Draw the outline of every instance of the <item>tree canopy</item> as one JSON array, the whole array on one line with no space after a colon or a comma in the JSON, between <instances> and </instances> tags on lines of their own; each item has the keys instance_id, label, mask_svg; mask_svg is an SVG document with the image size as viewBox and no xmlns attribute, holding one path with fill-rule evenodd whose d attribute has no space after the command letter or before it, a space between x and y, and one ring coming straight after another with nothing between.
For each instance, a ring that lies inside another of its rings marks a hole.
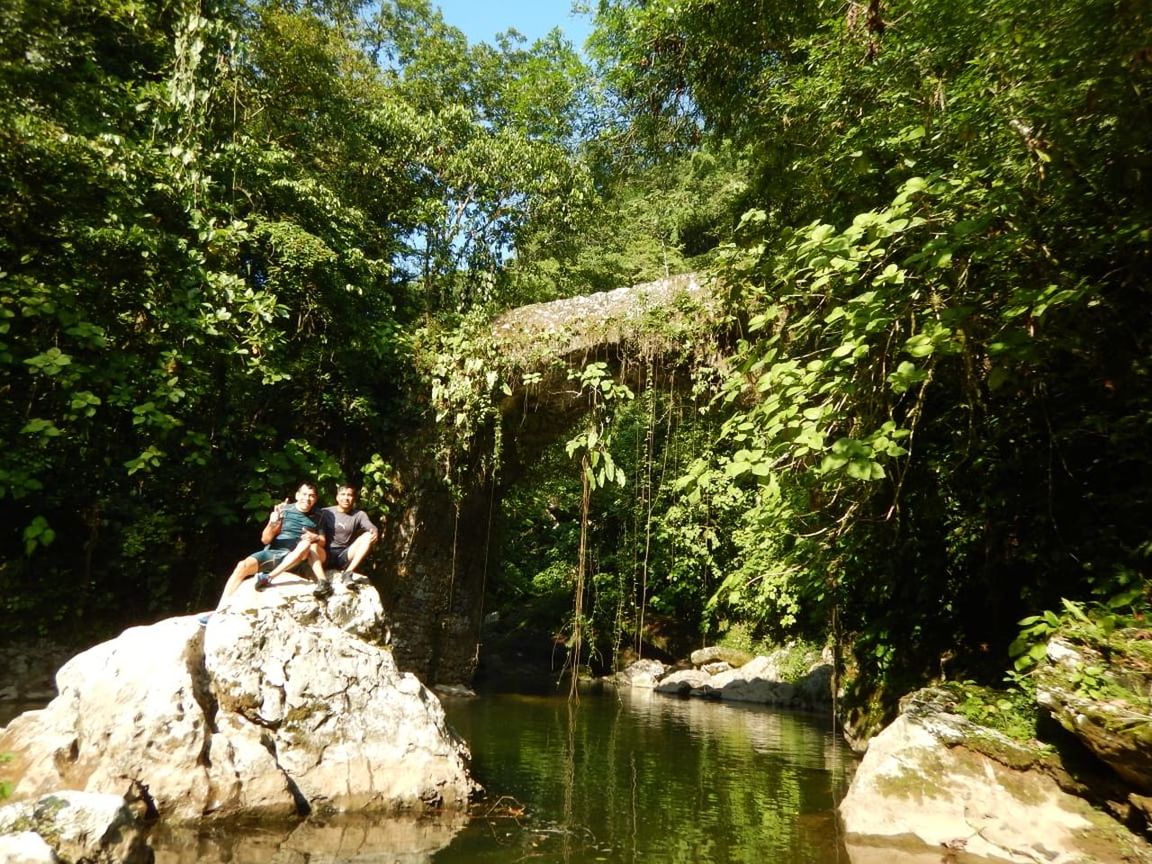
<instances>
[{"instance_id":1,"label":"tree canopy","mask_svg":"<svg viewBox=\"0 0 1152 864\"><path fill-rule=\"evenodd\" d=\"M576 611L601 654L643 642L646 613L686 622L706 637L838 639L853 646L857 679L866 690L929 677L947 653L975 674L1000 675L1020 618L1069 598L1140 614L1148 600L1149 411L1152 12L1133 0L816 2L599 0L587 62L556 31L531 44L514 31L474 46L427 0L7 3L0 10L0 278L0 364L4 365L0 505L4 520L0 607L15 627L44 628L93 613L129 618L202 604L272 495L305 474L361 480L374 506L383 504L402 434L446 394L472 393L455 414L469 431L494 416L469 387L494 397L507 360L484 354L474 321L509 307L696 270L722 288L733 347L722 359L698 351L686 388L626 395L598 368L572 369L571 386L598 394L594 409L509 490L495 595L510 604L577 591ZM463 381L432 392L428 374L472 350Z\"/></svg>"}]
</instances>

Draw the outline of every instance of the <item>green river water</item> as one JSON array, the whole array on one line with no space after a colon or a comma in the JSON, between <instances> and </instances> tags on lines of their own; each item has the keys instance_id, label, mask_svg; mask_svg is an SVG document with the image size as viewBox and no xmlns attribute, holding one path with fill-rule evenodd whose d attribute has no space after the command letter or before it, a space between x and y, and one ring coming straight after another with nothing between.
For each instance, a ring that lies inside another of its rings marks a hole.
<instances>
[{"instance_id":1,"label":"green river water","mask_svg":"<svg viewBox=\"0 0 1152 864\"><path fill-rule=\"evenodd\" d=\"M835 807L847 788L856 761L824 716L787 712L756 706L678 699L643 691L583 695L575 706L562 696L495 695L445 701L448 718L472 750L474 775L487 792L470 814L413 820L347 815L332 819L313 818L294 826L158 833L151 837L157 864L370 864L560 862L564 864L658 862L693 864L847 864L849 859L838 829Z\"/></svg>"},{"instance_id":2,"label":"green river water","mask_svg":"<svg viewBox=\"0 0 1152 864\"><path fill-rule=\"evenodd\" d=\"M291 824L202 829L156 829L150 838L156 864L437 864L537 862L633 864L647 862L710 864L849 864L834 812L857 764L826 716L782 711L758 706L677 699L642 690L583 695L577 705L560 696L493 695L444 701L450 722L471 747L473 774L486 792L470 813L416 819L369 817L352 814Z\"/></svg>"},{"instance_id":3,"label":"green river water","mask_svg":"<svg viewBox=\"0 0 1152 864\"><path fill-rule=\"evenodd\" d=\"M522 819L493 821L484 831L472 826L434 858L435 862L507 862L523 860L570 862L740 862L744 864L826 864L848 860L838 833L834 809L843 794L856 762L825 718L751 706L676 699L646 691L624 691L581 700L575 707L563 699L504 696L448 707L455 726L474 748L474 773L493 796L507 795L525 809Z\"/></svg>"}]
</instances>

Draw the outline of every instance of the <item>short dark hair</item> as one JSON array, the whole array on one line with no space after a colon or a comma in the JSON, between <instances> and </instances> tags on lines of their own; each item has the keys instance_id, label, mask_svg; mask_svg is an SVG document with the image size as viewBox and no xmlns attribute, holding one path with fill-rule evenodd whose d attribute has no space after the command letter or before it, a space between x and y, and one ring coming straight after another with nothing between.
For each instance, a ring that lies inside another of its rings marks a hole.
<instances>
[{"instance_id":1,"label":"short dark hair","mask_svg":"<svg viewBox=\"0 0 1152 864\"><path fill-rule=\"evenodd\" d=\"M339 484L336 489L337 493L341 492L345 490L349 490L354 493L358 493L358 488L352 483L345 482Z\"/></svg>"},{"instance_id":2,"label":"short dark hair","mask_svg":"<svg viewBox=\"0 0 1152 864\"><path fill-rule=\"evenodd\" d=\"M311 489L315 493L319 496L319 488L315 482L308 480L304 480L298 485L297 490L301 489L306 487Z\"/></svg>"}]
</instances>

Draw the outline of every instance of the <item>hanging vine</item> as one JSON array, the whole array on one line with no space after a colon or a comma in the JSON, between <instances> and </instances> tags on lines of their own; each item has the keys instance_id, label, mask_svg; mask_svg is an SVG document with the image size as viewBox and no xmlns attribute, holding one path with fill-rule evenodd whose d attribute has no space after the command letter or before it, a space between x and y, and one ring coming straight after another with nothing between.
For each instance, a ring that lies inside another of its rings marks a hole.
<instances>
[{"instance_id":1,"label":"hanging vine","mask_svg":"<svg viewBox=\"0 0 1152 864\"><path fill-rule=\"evenodd\" d=\"M606 362L593 362L578 372L574 370L569 377L578 382L588 401L587 422L583 430L565 444L568 457L578 459L581 482L581 511L577 569L574 588L574 606L569 653L564 667L570 671L570 698L578 699L578 675L584 640L585 622L584 601L589 576L588 531L592 492L611 483L623 486L627 480L625 474L612 457L610 429L613 411L620 403L634 400L634 393L630 388L612 379Z\"/></svg>"}]
</instances>

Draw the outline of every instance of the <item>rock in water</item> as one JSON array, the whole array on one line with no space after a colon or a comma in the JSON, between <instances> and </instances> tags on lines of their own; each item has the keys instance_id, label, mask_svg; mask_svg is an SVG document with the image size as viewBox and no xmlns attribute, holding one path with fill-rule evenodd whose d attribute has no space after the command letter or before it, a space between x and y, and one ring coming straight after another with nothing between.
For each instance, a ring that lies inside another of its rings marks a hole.
<instances>
[{"instance_id":1,"label":"rock in water","mask_svg":"<svg viewBox=\"0 0 1152 864\"><path fill-rule=\"evenodd\" d=\"M192 617L169 619L150 626L134 628L71 659L57 674L58 697L42 710L22 714L0 733L0 751L15 757L0 767L0 778L14 782L13 799L26 799L65 788L139 798L162 819L179 821L252 815L285 816L319 810L369 809L387 811L465 807L475 787L467 772L468 748L447 726L441 704L413 675L399 672L389 651L376 643L384 631L379 595L368 585L351 592L344 585L323 605L311 596L311 583L288 581L258 595L249 579L205 628Z\"/></svg>"},{"instance_id":2,"label":"rock in water","mask_svg":"<svg viewBox=\"0 0 1152 864\"><path fill-rule=\"evenodd\" d=\"M1039 770L1019 770L1037 758L1035 753L992 730L976 726L950 710L950 696L930 688L913 695L906 711L872 740L840 808L850 850L867 850L886 845L907 847L911 838L923 845L919 849L947 850L954 857L961 853L1012 862L1049 862L1053 864L1097 864L1152 860L1148 846L1091 807L1085 800L1063 792L1052 778ZM987 753L996 751L1003 760L991 757ZM880 860L861 855L858 860Z\"/></svg>"}]
</instances>

